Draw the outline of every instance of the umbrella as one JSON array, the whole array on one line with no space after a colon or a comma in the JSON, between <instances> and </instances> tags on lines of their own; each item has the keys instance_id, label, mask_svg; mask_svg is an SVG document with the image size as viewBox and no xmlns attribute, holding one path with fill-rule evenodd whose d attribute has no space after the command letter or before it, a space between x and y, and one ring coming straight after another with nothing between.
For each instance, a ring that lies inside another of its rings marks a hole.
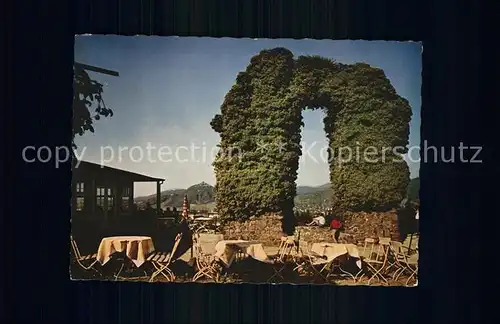
<instances>
[{"instance_id":1,"label":"umbrella","mask_svg":"<svg viewBox=\"0 0 500 324\"><path fill-rule=\"evenodd\" d=\"M182 211L182 217L185 219L187 219L189 214L189 201L188 203L187 195L185 195L183 200Z\"/></svg>"},{"instance_id":2,"label":"umbrella","mask_svg":"<svg viewBox=\"0 0 500 324\"><path fill-rule=\"evenodd\" d=\"M184 195L183 203L182 208L182 216L184 220L185 221L187 222L188 221L189 211L189 203L187 197L187 195ZM190 248L191 260L193 257L193 247L192 243Z\"/></svg>"}]
</instances>

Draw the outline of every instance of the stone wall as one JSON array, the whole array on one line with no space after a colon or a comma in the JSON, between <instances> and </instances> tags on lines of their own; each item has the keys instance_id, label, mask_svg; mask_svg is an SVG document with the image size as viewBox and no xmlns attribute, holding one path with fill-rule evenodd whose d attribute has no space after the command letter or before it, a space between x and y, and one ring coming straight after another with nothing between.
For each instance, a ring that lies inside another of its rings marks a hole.
<instances>
[{"instance_id":1,"label":"stone wall","mask_svg":"<svg viewBox=\"0 0 500 324\"><path fill-rule=\"evenodd\" d=\"M352 213L347 213L344 217L344 222L345 232L353 236L354 240L357 242L362 242L366 238L390 237L394 240L399 240L400 238L399 233L398 218L396 210L392 210L387 212L374 212L368 213L364 212Z\"/></svg>"},{"instance_id":2,"label":"stone wall","mask_svg":"<svg viewBox=\"0 0 500 324\"><path fill-rule=\"evenodd\" d=\"M340 241L347 243L352 243L356 244L361 243L367 238L390 237L395 240L399 240L399 231L398 227L397 214L394 209L388 212L356 213L347 213L344 217L344 224L345 232L341 234ZM272 214L259 217L254 217L244 222L230 221L223 225L221 231L225 239L255 240L269 246L278 246L282 235L281 220L281 216L277 214ZM328 227L304 226L296 226L296 232L300 234L300 239L309 242L333 242L333 237L332 232Z\"/></svg>"},{"instance_id":3,"label":"stone wall","mask_svg":"<svg viewBox=\"0 0 500 324\"><path fill-rule=\"evenodd\" d=\"M231 221L226 223L222 226L221 231L224 236L224 239L229 239L256 240L263 243L264 245L277 246L279 245L282 234L281 219L283 218L278 214L270 214L257 217L253 217L248 220L243 222L235 221Z\"/></svg>"}]
</instances>

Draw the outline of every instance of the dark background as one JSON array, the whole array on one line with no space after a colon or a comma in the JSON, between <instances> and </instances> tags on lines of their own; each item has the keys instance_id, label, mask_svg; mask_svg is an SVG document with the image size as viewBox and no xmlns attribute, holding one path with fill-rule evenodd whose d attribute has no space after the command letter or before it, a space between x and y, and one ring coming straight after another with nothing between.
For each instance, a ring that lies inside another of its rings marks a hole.
<instances>
[{"instance_id":1,"label":"dark background","mask_svg":"<svg viewBox=\"0 0 500 324\"><path fill-rule=\"evenodd\" d=\"M482 291L496 281L494 269L484 265L481 252L488 222L497 216L495 195L499 190L486 187L486 179L498 185L499 167L494 165L487 173L484 168L495 152L485 142L498 136L486 136L487 131L493 132L495 106L487 103L487 95L495 95L498 91L492 81L496 62L491 50L479 42L483 32L480 15L488 12L479 1L304 1L247 0L217 1L151 1L78 0L74 1L18 1L0 10L5 16L2 20L15 35L6 34L4 52L7 60L1 69L7 77L1 132L3 136L2 182L6 188L2 196L0 303L0 320L18 323L282 323L472 323L484 321L488 295ZM146 284L102 282L69 282L70 163L56 170L52 164L23 164L21 149L27 145L69 146L71 142L73 37L81 33L134 35L138 34L193 36L275 38L423 40L422 139L435 146L484 145L481 157L484 164L422 164L420 169L421 191L421 251L418 289L275 285Z\"/></svg>"}]
</instances>

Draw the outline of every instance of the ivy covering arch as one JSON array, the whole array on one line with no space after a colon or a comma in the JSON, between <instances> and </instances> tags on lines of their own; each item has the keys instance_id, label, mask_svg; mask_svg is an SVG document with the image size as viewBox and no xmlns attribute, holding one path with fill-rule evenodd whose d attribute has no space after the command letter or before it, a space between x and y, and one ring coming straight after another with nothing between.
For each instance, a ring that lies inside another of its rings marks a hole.
<instances>
[{"instance_id":1,"label":"ivy covering arch","mask_svg":"<svg viewBox=\"0 0 500 324\"><path fill-rule=\"evenodd\" d=\"M214 162L216 178L216 201L218 212L224 217L242 219L270 212L283 212L284 222L293 218L293 201L296 194L296 182L301 150L302 109L321 109L325 110L324 129L329 142L330 180L333 191L333 207L337 212L354 211L371 211L390 208L397 205L403 199L409 180L409 168L400 155L407 152L411 108L407 100L399 96L382 70L363 63L347 65L317 56L302 56L294 59L292 52L283 47L262 51L252 58L246 70L238 74L236 82L227 94L221 108L221 114L217 114L211 122L212 128L220 134L219 152ZM363 152L371 146L377 149L369 154L370 160L366 161L362 158ZM346 151L346 147L351 148L353 157L350 161ZM361 158L356 160L355 151L361 152ZM284 232L291 232L292 226L285 227Z\"/></svg>"}]
</instances>

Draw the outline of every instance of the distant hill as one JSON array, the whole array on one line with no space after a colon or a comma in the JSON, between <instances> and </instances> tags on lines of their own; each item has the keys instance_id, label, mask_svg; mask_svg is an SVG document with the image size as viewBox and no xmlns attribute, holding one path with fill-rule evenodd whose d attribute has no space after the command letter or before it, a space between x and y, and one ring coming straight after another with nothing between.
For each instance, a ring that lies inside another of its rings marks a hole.
<instances>
[{"instance_id":1,"label":"distant hill","mask_svg":"<svg viewBox=\"0 0 500 324\"><path fill-rule=\"evenodd\" d=\"M330 183L328 183L320 186L297 186L297 195L304 195L311 194L317 192L324 191L332 187Z\"/></svg>"},{"instance_id":2,"label":"distant hill","mask_svg":"<svg viewBox=\"0 0 500 324\"><path fill-rule=\"evenodd\" d=\"M294 200L294 204L296 208L301 209L306 209L327 208L332 206L332 192L331 185L332 184L328 183L323 185L314 187L308 186L297 186L297 195Z\"/></svg>"},{"instance_id":3,"label":"distant hill","mask_svg":"<svg viewBox=\"0 0 500 324\"><path fill-rule=\"evenodd\" d=\"M161 192L161 206L164 210L167 207L175 207L179 210L182 206L184 194L187 194L191 209L196 210L210 210L215 208L215 202L214 187L209 184L203 182L184 189L172 189ZM297 195L294 200L295 206L300 209L323 208L332 206L332 191L331 184L328 183L320 186L297 186ZM419 177L410 180L407 193L411 200L418 199L418 192L420 185ZM156 206L156 194L147 196L134 198L139 208L144 208L148 201L154 209Z\"/></svg>"},{"instance_id":4,"label":"distant hill","mask_svg":"<svg viewBox=\"0 0 500 324\"><path fill-rule=\"evenodd\" d=\"M196 209L196 205L207 205L206 208L211 209L214 202L214 187L204 182L203 182L184 189L174 189L163 191L161 193L161 206L164 210L167 207L175 207L178 209L182 207L183 199L186 193L192 209ZM149 202L153 208L156 208L156 193L148 196L138 197L134 199L139 208L143 208Z\"/></svg>"}]
</instances>

